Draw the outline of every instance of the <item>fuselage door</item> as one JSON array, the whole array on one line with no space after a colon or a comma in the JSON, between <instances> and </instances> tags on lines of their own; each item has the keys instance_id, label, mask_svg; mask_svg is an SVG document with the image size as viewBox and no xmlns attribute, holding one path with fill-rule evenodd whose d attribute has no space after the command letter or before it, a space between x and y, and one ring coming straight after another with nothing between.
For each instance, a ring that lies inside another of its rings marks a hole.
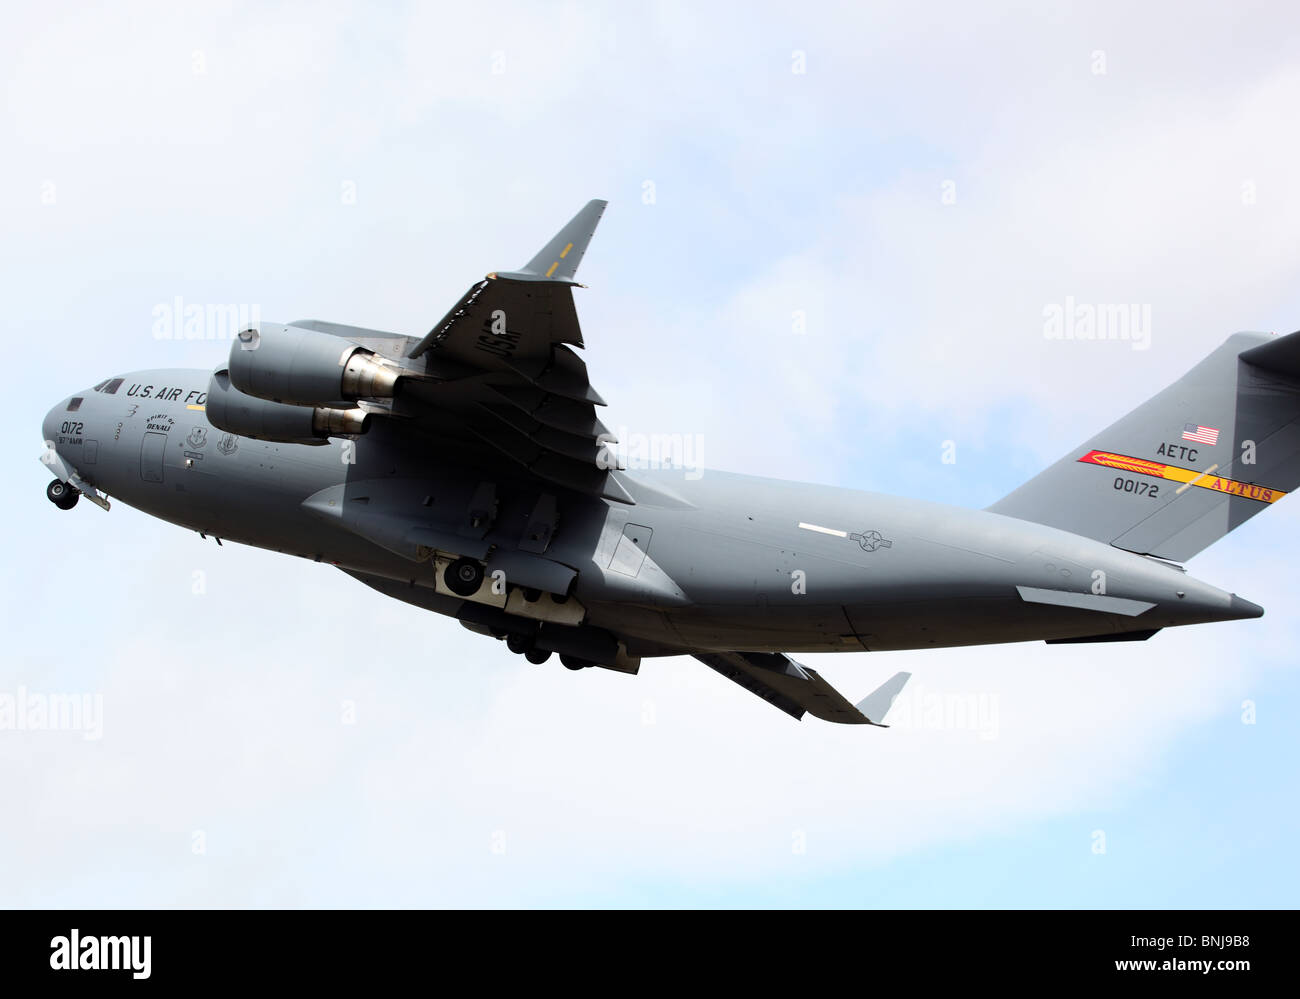
<instances>
[{"instance_id":1,"label":"fuselage door","mask_svg":"<svg viewBox=\"0 0 1300 999\"><path fill-rule=\"evenodd\" d=\"M141 478L147 482L162 482L165 450L168 439L168 434L149 431L144 434L141 449Z\"/></svg>"},{"instance_id":2,"label":"fuselage door","mask_svg":"<svg viewBox=\"0 0 1300 999\"><path fill-rule=\"evenodd\" d=\"M651 528L641 525L627 524L616 548L610 564L610 569L634 577L639 573L647 553L652 534Z\"/></svg>"}]
</instances>

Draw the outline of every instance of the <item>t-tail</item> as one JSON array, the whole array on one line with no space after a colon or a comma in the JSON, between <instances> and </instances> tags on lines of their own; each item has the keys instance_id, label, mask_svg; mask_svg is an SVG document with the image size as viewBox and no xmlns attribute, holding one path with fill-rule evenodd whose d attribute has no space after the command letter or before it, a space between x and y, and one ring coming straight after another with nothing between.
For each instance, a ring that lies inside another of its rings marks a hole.
<instances>
[{"instance_id":1,"label":"t-tail","mask_svg":"<svg viewBox=\"0 0 1300 999\"><path fill-rule=\"evenodd\" d=\"M1300 331L1281 337L1245 332L1233 335L1182 378L988 508L992 512L1055 527L1138 553L1183 563L1300 485Z\"/></svg>"}]
</instances>

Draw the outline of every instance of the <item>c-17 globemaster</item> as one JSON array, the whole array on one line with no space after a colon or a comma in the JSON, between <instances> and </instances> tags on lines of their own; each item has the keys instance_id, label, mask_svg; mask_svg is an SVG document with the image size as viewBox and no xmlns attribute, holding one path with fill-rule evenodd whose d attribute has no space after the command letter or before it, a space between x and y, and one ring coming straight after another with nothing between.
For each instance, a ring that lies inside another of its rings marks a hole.
<instances>
[{"instance_id":1,"label":"c-17 globemaster","mask_svg":"<svg viewBox=\"0 0 1300 999\"><path fill-rule=\"evenodd\" d=\"M597 408L606 405L588 380L571 288L606 202L592 200L520 271L488 273L422 339L312 320L245 328L218 370L148 370L115 376L58 403L44 419L50 500L66 510L82 495L108 510L107 494L165 520L209 535L332 564L386 595L446 615L539 664L556 652L564 666L636 673L644 657L689 654L797 719L807 712L831 722L879 725L910 674L898 673L856 705L788 653L902 650L1038 640L1054 643L1146 640L1165 627L1261 616L1260 606L1188 576L1181 564L1300 484L1300 335L1235 334L1181 379L984 511L876 494L715 472L619 469Z\"/></svg>"}]
</instances>

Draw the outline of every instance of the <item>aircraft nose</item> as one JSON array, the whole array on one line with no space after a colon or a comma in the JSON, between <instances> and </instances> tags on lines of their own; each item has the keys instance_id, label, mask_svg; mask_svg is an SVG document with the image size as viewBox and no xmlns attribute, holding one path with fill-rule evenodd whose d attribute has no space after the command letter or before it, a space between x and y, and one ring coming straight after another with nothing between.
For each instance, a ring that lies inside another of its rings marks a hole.
<instances>
[{"instance_id":1,"label":"aircraft nose","mask_svg":"<svg viewBox=\"0 0 1300 999\"><path fill-rule=\"evenodd\" d=\"M56 433L59 428L59 413L65 403L59 403L59 405L53 407L47 413L43 422L40 426L40 432L44 438L44 440L51 441L55 440Z\"/></svg>"},{"instance_id":2,"label":"aircraft nose","mask_svg":"<svg viewBox=\"0 0 1300 999\"><path fill-rule=\"evenodd\" d=\"M57 440L58 430L60 423L60 417L66 407L67 399L48 410L45 416L42 425L43 440L52 446Z\"/></svg>"},{"instance_id":3,"label":"aircraft nose","mask_svg":"<svg viewBox=\"0 0 1300 999\"><path fill-rule=\"evenodd\" d=\"M50 409L45 416L42 425L44 448L39 456L41 461L57 479L66 480L68 472L65 456L61 454L58 446L60 425L69 400L64 401Z\"/></svg>"},{"instance_id":4,"label":"aircraft nose","mask_svg":"<svg viewBox=\"0 0 1300 999\"><path fill-rule=\"evenodd\" d=\"M65 460L76 460L80 458L79 450L82 438L85 433L89 416L83 405L87 400L87 391L64 398L47 412L42 423L43 441ZM66 452L70 446L77 446L78 453L70 455Z\"/></svg>"}]
</instances>

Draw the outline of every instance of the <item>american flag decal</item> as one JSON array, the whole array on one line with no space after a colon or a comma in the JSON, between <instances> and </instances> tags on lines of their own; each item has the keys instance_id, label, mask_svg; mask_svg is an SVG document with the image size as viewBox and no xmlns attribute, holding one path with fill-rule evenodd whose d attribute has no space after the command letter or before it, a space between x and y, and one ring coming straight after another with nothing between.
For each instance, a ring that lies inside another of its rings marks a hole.
<instances>
[{"instance_id":1,"label":"american flag decal","mask_svg":"<svg viewBox=\"0 0 1300 999\"><path fill-rule=\"evenodd\" d=\"M1212 446L1217 444L1220 431L1216 428L1198 425L1186 424L1182 433L1182 439Z\"/></svg>"}]
</instances>

